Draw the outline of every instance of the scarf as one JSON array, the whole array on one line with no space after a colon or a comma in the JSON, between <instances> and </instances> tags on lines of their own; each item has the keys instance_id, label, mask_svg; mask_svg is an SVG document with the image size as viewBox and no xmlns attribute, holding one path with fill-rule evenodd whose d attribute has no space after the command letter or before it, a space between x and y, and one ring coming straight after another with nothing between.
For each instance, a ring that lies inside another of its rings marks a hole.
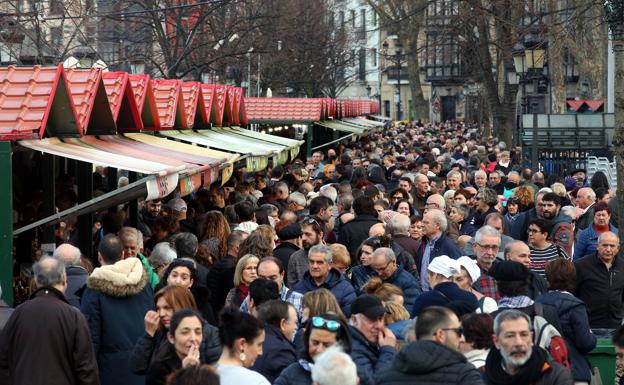
<instances>
[{"instance_id":1,"label":"scarf","mask_svg":"<svg viewBox=\"0 0 624 385\"><path fill-rule=\"evenodd\" d=\"M239 296L241 303L243 302L248 295L249 293L250 286L242 284L237 287L238 289Z\"/></svg>"},{"instance_id":2,"label":"scarf","mask_svg":"<svg viewBox=\"0 0 624 385\"><path fill-rule=\"evenodd\" d=\"M530 306L534 304L534 302L529 296L519 295L521 296L509 297L503 297L499 299L498 304L498 308L522 308Z\"/></svg>"},{"instance_id":3,"label":"scarf","mask_svg":"<svg viewBox=\"0 0 624 385\"><path fill-rule=\"evenodd\" d=\"M595 224L593 224L594 229L598 235L602 235L601 234L610 230L610 225L608 224L605 226L599 226Z\"/></svg>"},{"instance_id":4,"label":"scarf","mask_svg":"<svg viewBox=\"0 0 624 385\"><path fill-rule=\"evenodd\" d=\"M540 379L545 371L549 370L551 366L547 361L547 355L546 351L539 347L533 346L532 354L528 361L518 369L517 373L513 376L507 373L503 368L503 358L498 349L491 349L487 357L485 367L485 373L486 383L494 385L528 385L533 384Z\"/></svg>"}]
</instances>

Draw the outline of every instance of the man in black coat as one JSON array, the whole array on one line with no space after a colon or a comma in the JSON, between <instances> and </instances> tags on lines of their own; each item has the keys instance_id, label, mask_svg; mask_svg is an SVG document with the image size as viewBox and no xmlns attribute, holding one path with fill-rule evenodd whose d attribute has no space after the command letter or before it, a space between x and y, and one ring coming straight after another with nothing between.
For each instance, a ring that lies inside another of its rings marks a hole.
<instances>
[{"instance_id":1,"label":"man in black coat","mask_svg":"<svg viewBox=\"0 0 624 385\"><path fill-rule=\"evenodd\" d=\"M352 261L356 261L357 251L363 241L369 237L369 230L372 225L382 222L377 218L377 214L374 208L374 201L366 196L360 196L354 200L353 207L355 214L355 218L342 226L338 235L338 242L346 246L349 251Z\"/></svg>"},{"instance_id":2,"label":"man in black coat","mask_svg":"<svg viewBox=\"0 0 624 385\"><path fill-rule=\"evenodd\" d=\"M589 255L575 261L577 276L577 285L576 296L587 304L590 327L595 328L617 328L622 322L624 314L623 306L624 282L624 261L618 256L619 248L619 239L617 235L611 232L604 232L598 239L597 250L596 254Z\"/></svg>"},{"instance_id":3,"label":"man in black coat","mask_svg":"<svg viewBox=\"0 0 624 385\"><path fill-rule=\"evenodd\" d=\"M241 243L247 238L248 234L242 231L235 230L230 233L227 242L227 255L222 259L215 262L208 274L208 287L211 294L211 303L213 311L217 314L223 307L228 293L234 286L233 280L235 271L236 262Z\"/></svg>"},{"instance_id":4,"label":"man in black coat","mask_svg":"<svg viewBox=\"0 0 624 385\"><path fill-rule=\"evenodd\" d=\"M265 338L262 349L262 354L255 362L252 369L260 373L272 384L283 370L291 364L297 361L297 355L293 341L297 328L298 320L296 311L293 305L280 300L270 300L261 305L258 310L258 318L264 322L265 326Z\"/></svg>"},{"instance_id":5,"label":"man in black coat","mask_svg":"<svg viewBox=\"0 0 624 385\"><path fill-rule=\"evenodd\" d=\"M402 384L443 384L478 385L483 384L480 373L466 358L459 350L462 333L461 323L457 317L450 309L436 306L431 306L421 312L416 323L415 330L417 341L411 343L404 347L394 358L390 365L376 374L376 385Z\"/></svg>"},{"instance_id":6,"label":"man in black coat","mask_svg":"<svg viewBox=\"0 0 624 385\"><path fill-rule=\"evenodd\" d=\"M281 242L273 251L273 256L278 259L279 259L283 266L287 267L291 255L302 248L302 235L301 226L298 224L291 224L277 231L277 235ZM283 280L287 281L287 276L285 276Z\"/></svg>"},{"instance_id":7,"label":"man in black coat","mask_svg":"<svg viewBox=\"0 0 624 385\"><path fill-rule=\"evenodd\" d=\"M73 306L80 308L80 294L85 286L89 275L86 269L80 265L81 259L81 253L78 248L68 243L65 243L58 246L54 251L53 256L58 259L64 262L67 278L67 288L65 292L65 296L68 302Z\"/></svg>"},{"instance_id":8,"label":"man in black coat","mask_svg":"<svg viewBox=\"0 0 624 385\"><path fill-rule=\"evenodd\" d=\"M43 258L33 266L34 277L38 288L27 302L20 306L13 313L0 336L0 383L18 385L99 385L98 368L86 320L79 310L69 304L65 298L63 293L68 286L63 262L53 258Z\"/></svg>"},{"instance_id":9,"label":"man in black coat","mask_svg":"<svg viewBox=\"0 0 624 385\"><path fill-rule=\"evenodd\" d=\"M522 264L529 269L530 261L530 250L527 244L521 241L512 241L505 246L504 253L504 259L517 262ZM540 295L548 291L548 282L539 274L533 271L530 271L529 282L528 297L534 300Z\"/></svg>"}]
</instances>

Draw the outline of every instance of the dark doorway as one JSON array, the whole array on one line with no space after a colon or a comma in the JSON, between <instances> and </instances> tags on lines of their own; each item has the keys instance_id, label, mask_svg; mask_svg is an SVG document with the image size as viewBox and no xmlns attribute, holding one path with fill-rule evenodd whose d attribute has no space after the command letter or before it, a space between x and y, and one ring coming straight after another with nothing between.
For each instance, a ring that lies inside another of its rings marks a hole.
<instances>
[{"instance_id":1,"label":"dark doorway","mask_svg":"<svg viewBox=\"0 0 624 385\"><path fill-rule=\"evenodd\" d=\"M452 121L456 120L456 96L444 96L440 99L442 99L442 121Z\"/></svg>"}]
</instances>

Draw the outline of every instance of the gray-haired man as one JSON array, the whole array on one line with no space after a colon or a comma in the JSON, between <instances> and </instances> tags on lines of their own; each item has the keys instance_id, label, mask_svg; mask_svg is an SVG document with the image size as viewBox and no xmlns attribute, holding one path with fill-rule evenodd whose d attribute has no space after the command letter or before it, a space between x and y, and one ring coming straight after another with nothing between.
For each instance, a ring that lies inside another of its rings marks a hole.
<instances>
[{"instance_id":1,"label":"gray-haired man","mask_svg":"<svg viewBox=\"0 0 624 385\"><path fill-rule=\"evenodd\" d=\"M308 255L308 270L304 275L303 279L293 286L293 290L302 294L322 288L329 290L333 293L346 316L350 316L350 306L356 296L354 288L345 276L341 274L339 270L331 267L332 257L332 252L330 247L322 244L318 244L309 248Z\"/></svg>"}]
</instances>

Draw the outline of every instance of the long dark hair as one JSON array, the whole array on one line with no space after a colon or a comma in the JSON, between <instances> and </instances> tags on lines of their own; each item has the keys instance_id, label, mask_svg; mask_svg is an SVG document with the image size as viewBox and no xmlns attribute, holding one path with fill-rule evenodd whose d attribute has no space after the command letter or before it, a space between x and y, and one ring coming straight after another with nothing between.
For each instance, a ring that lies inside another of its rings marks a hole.
<instances>
[{"instance_id":1,"label":"long dark hair","mask_svg":"<svg viewBox=\"0 0 624 385\"><path fill-rule=\"evenodd\" d=\"M336 340L337 342L346 354L351 354L352 346L352 339L346 322L339 316L333 313L325 313L318 316L328 321L336 321L341 325L336 331L329 330L326 326L316 327L314 326L311 319L307 322L307 326L304 333L304 348L301 352L301 357L309 362L313 362L312 358L309 354L309 340L313 329L320 329L329 331L336 334Z\"/></svg>"}]
</instances>

